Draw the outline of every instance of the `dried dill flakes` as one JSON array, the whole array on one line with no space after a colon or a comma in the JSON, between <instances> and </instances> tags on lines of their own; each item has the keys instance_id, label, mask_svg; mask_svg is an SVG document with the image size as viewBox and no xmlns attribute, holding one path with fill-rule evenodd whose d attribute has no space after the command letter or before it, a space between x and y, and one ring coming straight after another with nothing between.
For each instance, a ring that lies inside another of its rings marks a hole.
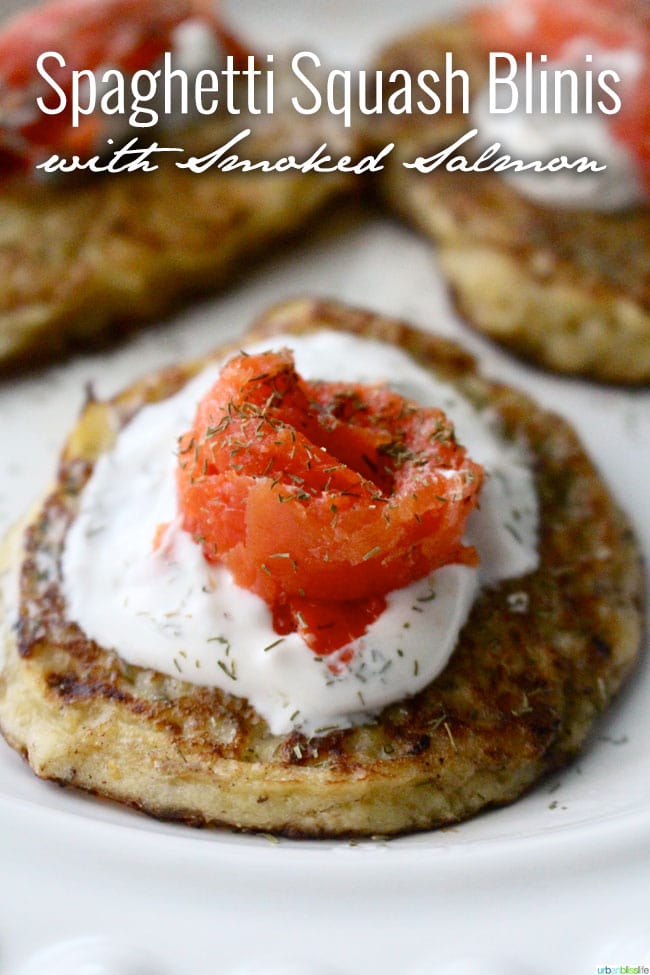
<instances>
[{"instance_id":1,"label":"dried dill flakes","mask_svg":"<svg viewBox=\"0 0 650 975\"><path fill-rule=\"evenodd\" d=\"M427 603L433 601L436 597L436 592L432 589L430 589L429 592L424 595L417 597L417 603Z\"/></svg>"},{"instance_id":2,"label":"dried dill flakes","mask_svg":"<svg viewBox=\"0 0 650 975\"><path fill-rule=\"evenodd\" d=\"M315 734L320 736L328 734L333 732L339 730L339 726L335 724L323 726L315 729Z\"/></svg>"},{"instance_id":3,"label":"dried dill flakes","mask_svg":"<svg viewBox=\"0 0 650 975\"><path fill-rule=\"evenodd\" d=\"M436 717L431 725L430 731L433 733L444 723L446 724L447 719L447 715L444 711Z\"/></svg>"},{"instance_id":4,"label":"dried dill flakes","mask_svg":"<svg viewBox=\"0 0 650 975\"><path fill-rule=\"evenodd\" d=\"M624 745L629 743L629 737L624 734L617 738L607 735L600 735L599 740L603 741L615 746L619 746Z\"/></svg>"},{"instance_id":5,"label":"dried dill flakes","mask_svg":"<svg viewBox=\"0 0 650 975\"><path fill-rule=\"evenodd\" d=\"M236 663L233 659L229 668L224 661L220 659L217 663L219 667L231 680L235 681L237 680L236 667Z\"/></svg>"},{"instance_id":6,"label":"dried dill flakes","mask_svg":"<svg viewBox=\"0 0 650 975\"><path fill-rule=\"evenodd\" d=\"M561 811L565 811L569 808L565 805L560 806L557 800L553 800L552 802L548 804L548 809L553 811L559 808Z\"/></svg>"},{"instance_id":7,"label":"dried dill flakes","mask_svg":"<svg viewBox=\"0 0 650 975\"><path fill-rule=\"evenodd\" d=\"M363 555L363 561L367 561L377 555L381 552L381 546L376 546Z\"/></svg>"},{"instance_id":8,"label":"dried dill flakes","mask_svg":"<svg viewBox=\"0 0 650 975\"><path fill-rule=\"evenodd\" d=\"M260 836L268 842L276 846L280 844L280 839L276 836L272 834L268 833L262 833Z\"/></svg>"},{"instance_id":9,"label":"dried dill flakes","mask_svg":"<svg viewBox=\"0 0 650 975\"><path fill-rule=\"evenodd\" d=\"M298 565L295 559L294 560L289 552L279 552L277 553L273 553L269 555L269 559L280 559L289 561L291 565L294 572L298 572Z\"/></svg>"},{"instance_id":10,"label":"dried dill flakes","mask_svg":"<svg viewBox=\"0 0 650 975\"><path fill-rule=\"evenodd\" d=\"M263 648L263 652L267 652L273 649L279 645L284 642L285 637L280 637L273 642Z\"/></svg>"},{"instance_id":11,"label":"dried dill flakes","mask_svg":"<svg viewBox=\"0 0 650 975\"><path fill-rule=\"evenodd\" d=\"M520 717L533 711L533 709L529 701L527 694L524 691L522 694L522 700L520 705L518 708L512 709L511 714L515 717Z\"/></svg>"},{"instance_id":12,"label":"dried dill flakes","mask_svg":"<svg viewBox=\"0 0 650 975\"><path fill-rule=\"evenodd\" d=\"M443 721L443 726L446 732L450 742L451 746L454 751L457 751L457 746L450 727L447 721Z\"/></svg>"},{"instance_id":13,"label":"dried dill flakes","mask_svg":"<svg viewBox=\"0 0 650 975\"><path fill-rule=\"evenodd\" d=\"M523 539L521 534L513 524L509 522L505 522L504 525L505 528L511 535L520 545L524 545Z\"/></svg>"},{"instance_id":14,"label":"dried dill flakes","mask_svg":"<svg viewBox=\"0 0 650 975\"><path fill-rule=\"evenodd\" d=\"M209 637L207 641L209 643L216 642L225 647L225 652L226 656L229 656L231 649L231 645L230 641L226 638L222 636Z\"/></svg>"}]
</instances>

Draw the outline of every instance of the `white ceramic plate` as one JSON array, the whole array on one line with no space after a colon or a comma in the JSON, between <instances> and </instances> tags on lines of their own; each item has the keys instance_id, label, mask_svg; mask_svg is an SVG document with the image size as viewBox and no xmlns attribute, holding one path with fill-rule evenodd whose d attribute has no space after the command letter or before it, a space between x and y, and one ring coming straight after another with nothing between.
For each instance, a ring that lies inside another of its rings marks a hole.
<instances>
[{"instance_id":1,"label":"white ceramic plate","mask_svg":"<svg viewBox=\"0 0 650 975\"><path fill-rule=\"evenodd\" d=\"M650 966L650 712L650 669L645 658L632 683L603 721L579 761L512 806L446 831L384 843L291 842L176 827L39 781L0 740L0 974L5 975L351 975L355 973L422 975L442 971L456 975L528 974L556 971L591 974L607 967ZM523 366L463 326L453 315L428 245L389 220L369 219L361 225L341 221L256 272L237 289L139 335L106 354L80 357L0 386L0 532L47 488L64 434L74 420L89 381L99 396L112 394L146 370L204 351L243 332L253 316L273 301L301 293L329 295L404 317L457 338L478 355L486 372L521 387L573 421L619 500L631 516L645 551L650 552L650 393L621 391L549 376ZM431 0L408 0L397 5L379 0L233 0L228 5L234 20L261 46L278 41L322 50L338 66L360 61L377 42L442 9Z\"/></svg>"}]
</instances>

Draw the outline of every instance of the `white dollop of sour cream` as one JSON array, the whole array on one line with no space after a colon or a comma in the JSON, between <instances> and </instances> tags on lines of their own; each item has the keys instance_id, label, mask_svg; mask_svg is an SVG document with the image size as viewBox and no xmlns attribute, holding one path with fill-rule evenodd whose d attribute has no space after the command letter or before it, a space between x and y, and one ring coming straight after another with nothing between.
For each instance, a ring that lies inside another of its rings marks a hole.
<instances>
[{"instance_id":1,"label":"white dollop of sour cream","mask_svg":"<svg viewBox=\"0 0 650 975\"><path fill-rule=\"evenodd\" d=\"M516 159L546 161L563 155L572 161L583 156L599 164L599 171L579 171L575 169L561 169L556 172L506 171L501 175L524 195L537 202L560 207L590 209L605 212L614 211L645 202L646 195L632 152L612 134L608 118L595 107L592 112L555 113L550 106L547 113L525 111L524 82L520 77L516 83L520 93L513 111L491 112L489 92L485 89L474 101L472 117L482 142L487 145L498 143ZM568 48L562 62L545 63L543 70L547 72L584 65L585 52L591 56L590 68L596 73L606 68L615 71L626 85L636 82L644 63L638 52L625 49L610 51L601 50L586 38L576 38ZM534 86L539 87L541 70L538 66ZM504 91L503 96L510 101L510 94Z\"/></svg>"},{"instance_id":2,"label":"white dollop of sour cream","mask_svg":"<svg viewBox=\"0 0 650 975\"><path fill-rule=\"evenodd\" d=\"M153 669L195 684L213 686L248 700L276 735L297 729L311 736L360 723L388 704L416 694L445 668L480 587L535 570L537 563L537 499L524 448L502 439L492 414L479 411L450 385L438 380L398 348L342 333L321 332L309 336L275 336L272 346L293 348L298 371L306 378L371 383L385 380L402 395L426 406L440 406L454 422L458 439L487 471L480 507L471 514L465 541L476 546L482 559L479 569L451 564L387 596L387 608L361 638L329 657L317 657L296 632L282 637L273 630L270 610L260 597L235 585L226 568L207 564L198 545L178 525L175 479L177 439L192 425L197 403L217 378L221 363L206 370L170 399L144 407L121 432L113 449L100 458L82 495L80 510L66 538L63 559L63 588L69 615L88 636L132 664ZM162 546L154 553L151 541L159 524L171 523ZM350 665L332 666L350 646L353 652ZM268 348L268 342L249 347L251 352Z\"/></svg>"}]
</instances>

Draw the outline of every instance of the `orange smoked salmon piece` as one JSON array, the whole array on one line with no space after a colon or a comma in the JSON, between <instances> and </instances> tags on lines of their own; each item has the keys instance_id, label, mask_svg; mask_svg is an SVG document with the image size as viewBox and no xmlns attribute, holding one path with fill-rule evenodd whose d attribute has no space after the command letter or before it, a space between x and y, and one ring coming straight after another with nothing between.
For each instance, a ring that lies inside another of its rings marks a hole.
<instances>
[{"instance_id":1,"label":"orange smoked salmon piece","mask_svg":"<svg viewBox=\"0 0 650 975\"><path fill-rule=\"evenodd\" d=\"M585 46L585 53L594 53L594 48L612 51L625 50L638 53L642 70L637 77L620 88L622 106L619 113L609 117L609 123L616 138L627 146L636 158L640 174L650 194L650 69L648 63L650 56L650 4L645 0L566 0L562 3L552 0L505 0L499 4L478 8L469 15L471 24L487 50L510 52L521 60L528 50L535 55L546 54L551 59L561 59L575 41Z\"/></svg>"},{"instance_id":2,"label":"orange smoked salmon piece","mask_svg":"<svg viewBox=\"0 0 650 975\"><path fill-rule=\"evenodd\" d=\"M240 585L260 595L272 609L278 633L298 629L313 649L326 654L360 635L385 606L385 595L450 562L476 562L476 553L461 543L467 517L477 502L483 471L455 441L453 428L441 410L420 407L384 387L305 381L297 375L290 351L236 357L225 366L219 379L199 405L193 429L182 437L179 445L178 494L184 529L195 536L208 560L224 562Z\"/></svg>"}]
</instances>

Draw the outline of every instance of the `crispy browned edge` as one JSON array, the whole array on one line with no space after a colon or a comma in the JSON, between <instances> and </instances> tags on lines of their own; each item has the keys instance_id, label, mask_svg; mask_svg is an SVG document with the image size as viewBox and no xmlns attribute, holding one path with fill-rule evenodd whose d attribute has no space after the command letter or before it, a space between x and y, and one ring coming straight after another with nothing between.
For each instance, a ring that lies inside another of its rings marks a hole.
<instances>
[{"instance_id":1,"label":"crispy browned edge","mask_svg":"<svg viewBox=\"0 0 650 975\"><path fill-rule=\"evenodd\" d=\"M65 620L56 581L39 578L35 558L46 549L58 554L63 530L95 457L109 446L117 429L144 403L173 393L203 363L193 363L148 377L108 403L89 402L64 452L57 487L24 535L25 556L13 554L14 566L22 560L22 617L18 632L8 635L8 660L0 679L0 721L4 735L42 777L125 802L155 816L195 825L220 824L296 837L388 835L449 824L519 797L544 773L564 765L582 745L592 725L633 667L641 644L643 587L639 553L631 530L569 426L516 391L479 378L472 358L452 342L418 331L401 322L327 301L300 299L278 306L260 319L253 337L323 328L344 329L397 344L453 382L478 403L488 403L501 414L507 435L525 439L531 448L542 512L541 569L525 578L512 580L480 596L448 668L422 694L386 709L375 723L309 741L298 734L274 738L245 701L125 665L113 654L93 644Z\"/></svg>"},{"instance_id":2,"label":"crispy browned edge","mask_svg":"<svg viewBox=\"0 0 650 975\"><path fill-rule=\"evenodd\" d=\"M535 203L517 191L513 183L494 173L450 173L440 168L427 176L403 167L403 162L428 155L453 142L472 128L472 119L463 115L459 104L454 113L423 120L417 116L396 117L368 127L367 134L374 147L393 140L397 146L377 184L384 203L436 243L440 263L462 317L477 329L524 358L553 371L622 384L646 384L650 379L650 207L641 205L610 213L562 208ZM469 72L472 98L487 80L487 59L466 21L435 23L390 45L380 56L377 64L387 73L400 66L415 76L425 67L443 71L445 51L453 51L455 67ZM464 151L471 158L472 144Z\"/></svg>"}]
</instances>

